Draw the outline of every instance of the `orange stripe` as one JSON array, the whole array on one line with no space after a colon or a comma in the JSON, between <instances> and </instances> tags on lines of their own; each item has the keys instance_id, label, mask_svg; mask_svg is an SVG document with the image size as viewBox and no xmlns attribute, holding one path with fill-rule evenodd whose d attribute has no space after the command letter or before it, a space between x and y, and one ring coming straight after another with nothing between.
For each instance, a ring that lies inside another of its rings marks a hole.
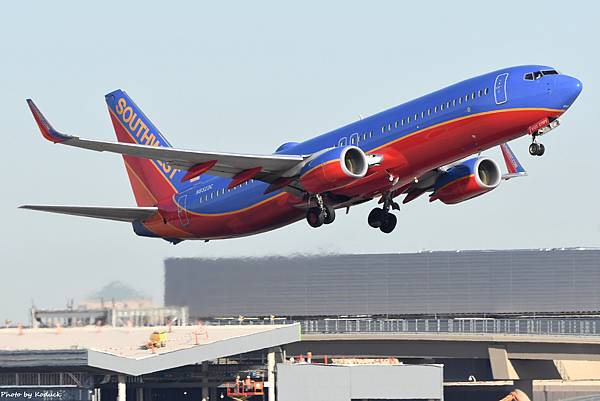
<instances>
[{"instance_id":1,"label":"orange stripe","mask_svg":"<svg viewBox=\"0 0 600 401\"><path fill-rule=\"evenodd\" d=\"M466 176L458 178L455 180L451 181L443 186L437 189L436 192L438 191L442 191L445 188L462 180L467 180L474 177L475 175L476 174L471 174L468 176Z\"/></svg>"},{"instance_id":2,"label":"orange stripe","mask_svg":"<svg viewBox=\"0 0 600 401\"><path fill-rule=\"evenodd\" d=\"M140 177L136 174L132 167L125 161L124 161L128 170L132 172L135 177L144 188L145 188L156 203L158 206L158 202L151 192ZM184 231L173 225L167 221L166 225L170 227L178 232L183 233L188 236L193 234L192 233Z\"/></svg>"},{"instance_id":3,"label":"orange stripe","mask_svg":"<svg viewBox=\"0 0 600 401\"><path fill-rule=\"evenodd\" d=\"M174 201L178 206L185 210L189 213L196 216L213 217L217 217L230 215L247 211L257 207L283 196L288 194L285 192L281 192L281 193L250 206L244 208L229 212L210 214L206 214L202 213L194 212L188 209L182 208L180 204L175 200Z\"/></svg>"},{"instance_id":4,"label":"orange stripe","mask_svg":"<svg viewBox=\"0 0 600 401\"><path fill-rule=\"evenodd\" d=\"M305 176L306 176L312 172L316 169L320 167L323 167L329 164L340 161L338 160L340 159L332 159L334 160L330 160L324 163L322 163L314 167L302 175Z\"/></svg>"},{"instance_id":5,"label":"orange stripe","mask_svg":"<svg viewBox=\"0 0 600 401\"><path fill-rule=\"evenodd\" d=\"M372 153L382 148L396 143L402 140L406 139L423 132L428 130L459 121L467 119L484 115L507 112L520 111L540 111L559 112L563 112L563 110L556 109L542 108L514 108L510 109L496 110L478 113L446 121L427 127L406 135L402 137L386 143L378 147L368 151L367 153Z\"/></svg>"}]
</instances>

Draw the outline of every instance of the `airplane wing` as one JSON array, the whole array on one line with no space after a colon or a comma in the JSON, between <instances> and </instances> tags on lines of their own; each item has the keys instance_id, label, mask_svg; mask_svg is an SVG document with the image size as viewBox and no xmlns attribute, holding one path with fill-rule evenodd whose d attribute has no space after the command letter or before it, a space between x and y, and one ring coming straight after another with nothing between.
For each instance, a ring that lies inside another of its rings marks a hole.
<instances>
[{"instance_id":1,"label":"airplane wing","mask_svg":"<svg viewBox=\"0 0 600 401\"><path fill-rule=\"evenodd\" d=\"M193 178L194 171L209 172L210 174L231 177L249 170L260 168L260 172L252 177L267 182L272 182L281 177L290 177L294 175L299 166L310 155L259 155L186 150L127 143L91 140L61 133L55 130L39 110L31 99L27 99L28 104L43 136L51 142L103 152L108 152L166 162L175 168L188 171L187 179Z\"/></svg>"},{"instance_id":2,"label":"airplane wing","mask_svg":"<svg viewBox=\"0 0 600 401\"><path fill-rule=\"evenodd\" d=\"M158 212L158 208L154 207L102 207L80 206L50 205L23 205L18 208L48 212L71 215L88 217L127 222L132 222L145 219L152 216Z\"/></svg>"}]
</instances>

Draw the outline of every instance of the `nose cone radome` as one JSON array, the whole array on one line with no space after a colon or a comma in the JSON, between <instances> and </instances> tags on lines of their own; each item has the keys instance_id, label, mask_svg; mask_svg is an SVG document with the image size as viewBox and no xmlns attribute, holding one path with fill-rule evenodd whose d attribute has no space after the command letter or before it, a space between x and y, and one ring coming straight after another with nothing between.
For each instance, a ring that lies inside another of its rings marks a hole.
<instances>
[{"instance_id":1,"label":"nose cone radome","mask_svg":"<svg viewBox=\"0 0 600 401\"><path fill-rule=\"evenodd\" d=\"M580 94L582 90L582 83L576 78L564 75L557 76L556 88L558 93L561 97L562 105L563 108L567 108L570 107Z\"/></svg>"}]
</instances>

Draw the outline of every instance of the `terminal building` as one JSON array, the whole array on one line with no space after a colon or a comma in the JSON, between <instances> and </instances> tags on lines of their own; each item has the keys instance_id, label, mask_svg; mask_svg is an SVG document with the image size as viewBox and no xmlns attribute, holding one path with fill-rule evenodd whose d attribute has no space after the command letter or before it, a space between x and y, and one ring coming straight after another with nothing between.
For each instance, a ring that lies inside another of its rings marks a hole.
<instances>
[{"instance_id":1,"label":"terminal building","mask_svg":"<svg viewBox=\"0 0 600 401\"><path fill-rule=\"evenodd\" d=\"M169 259L165 261L165 304L185 312L185 324L155 327L115 324L95 325L0 329L0 399L36 399L105 401L218 400L320 401L381 400L501 400L517 387L533 401L592 400L600 394L600 249L423 252L411 254L306 256L226 259ZM153 332L164 332L165 344L152 340Z\"/></svg>"},{"instance_id":2,"label":"terminal building","mask_svg":"<svg viewBox=\"0 0 600 401\"><path fill-rule=\"evenodd\" d=\"M574 249L426 252L407 254L374 254L215 259L190 258L165 260L165 305L186 305L191 319L244 316L253 317L277 316L299 319L350 316L390 317L473 316L481 317L597 314L600 310L600 249Z\"/></svg>"}]
</instances>

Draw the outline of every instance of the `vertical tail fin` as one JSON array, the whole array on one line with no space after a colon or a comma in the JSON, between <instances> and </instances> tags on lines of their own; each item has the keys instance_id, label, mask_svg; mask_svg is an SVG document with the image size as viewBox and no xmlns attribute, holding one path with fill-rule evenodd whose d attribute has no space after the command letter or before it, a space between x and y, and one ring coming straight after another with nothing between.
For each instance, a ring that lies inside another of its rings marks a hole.
<instances>
[{"instance_id":1,"label":"vertical tail fin","mask_svg":"<svg viewBox=\"0 0 600 401\"><path fill-rule=\"evenodd\" d=\"M501 177L506 180L513 178L527 175L526 171L517 158L507 143L500 144L500 146L502 153L507 169L507 173Z\"/></svg>"},{"instance_id":2,"label":"vertical tail fin","mask_svg":"<svg viewBox=\"0 0 600 401\"><path fill-rule=\"evenodd\" d=\"M160 200L166 199L181 191L186 184L181 182L184 173L159 160L150 160L127 156L123 156L126 168L134 194L138 206L156 206ZM172 147L166 139L124 91L117 90L105 95L106 101L117 138L119 142L140 144L152 146Z\"/></svg>"}]
</instances>

